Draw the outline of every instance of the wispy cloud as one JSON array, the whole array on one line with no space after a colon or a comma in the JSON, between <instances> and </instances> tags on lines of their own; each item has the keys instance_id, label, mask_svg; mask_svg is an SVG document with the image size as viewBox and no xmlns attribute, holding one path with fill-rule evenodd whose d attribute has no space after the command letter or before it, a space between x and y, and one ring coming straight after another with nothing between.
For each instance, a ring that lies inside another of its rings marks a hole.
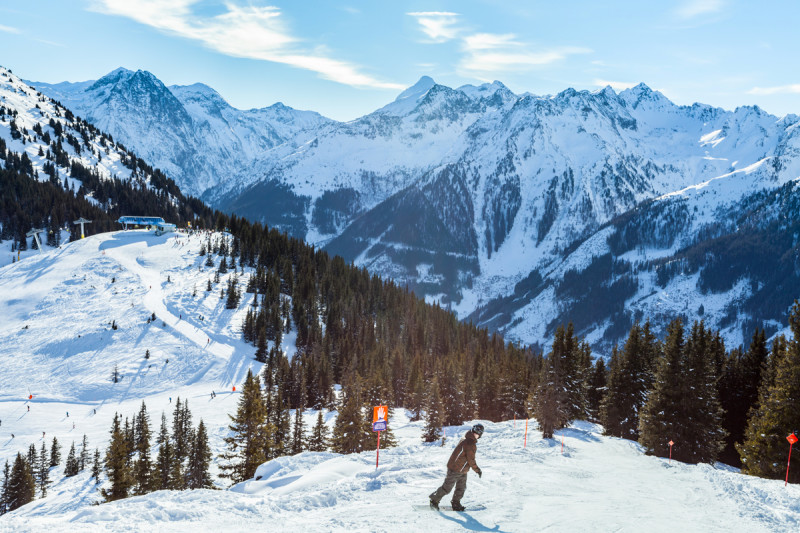
<instances>
[{"instance_id":1,"label":"wispy cloud","mask_svg":"<svg viewBox=\"0 0 800 533\"><path fill-rule=\"evenodd\" d=\"M603 79L594 79L592 82L593 85L599 87L604 87L609 86L616 91L620 91L634 87L637 83L626 82L605 80Z\"/></svg>"},{"instance_id":2,"label":"wispy cloud","mask_svg":"<svg viewBox=\"0 0 800 533\"><path fill-rule=\"evenodd\" d=\"M59 47L63 47L66 45L57 42L41 39L36 39L37 41L51 46Z\"/></svg>"},{"instance_id":3,"label":"wispy cloud","mask_svg":"<svg viewBox=\"0 0 800 533\"><path fill-rule=\"evenodd\" d=\"M690 19L702 15L718 12L723 8L724 4L723 0L688 0L681 5L676 11L677 15L685 19Z\"/></svg>"},{"instance_id":4,"label":"wispy cloud","mask_svg":"<svg viewBox=\"0 0 800 533\"><path fill-rule=\"evenodd\" d=\"M463 41L463 49L465 54L460 63L459 67L462 72L483 79L494 73L524 70L534 67L546 65L563 60L571 55L589 53L593 50L581 47L558 47L540 50L532 50L530 46L517 40L515 34L496 34L480 33L465 37Z\"/></svg>"},{"instance_id":5,"label":"wispy cloud","mask_svg":"<svg viewBox=\"0 0 800 533\"><path fill-rule=\"evenodd\" d=\"M224 12L214 16L204 16L193 12L192 8L200 0L94 0L92 9L102 13L126 17L164 32L200 42L209 48L229 56L268 61L287 65L315 72L325 79L352 86L388 89L402 89L402 85L379 80L362 72L357 65L306 50L300 39L294 37L282 18L280 9L272 6L241 6L226 2Z\"/></svg>"},{"instance_id":6,"label":"wispy cloud","mask_svg":"<svg viewBox=\"0 0 800 533\"><path fill-rule=\"evenodd\" d=\"M538 49L518 40L515 34L476 33L468 30L460 23L459 14L451 12L409 12L408 15L416 18L421 30L428 38L427 43L442 43L455 40L459 41L462 55L457 67L462 75L487 80L497 73L519 71L560 61L573 54L591 53L590 49L579 47L558 47L543 49Z\"/></svg>"},{"instance_id":7,"label":"wispy cloud","mask_svg":"<svg viewBox=\"0 0 800 533\"><path fill-rule=\"evenodd\" d=\"M0 25L0 32L19 34L23 33L18 29L13 27L2 25Z\"/></svg>"},{"instance_id":8,"label":"wispy cloud","mask_svg":"<svg viewBox=\"0 0 800 533\"><path fill-rule=\"evenodd\" d=\"M800 94L800 84L791 84L787 85L770 87L755 87L747 92L747 94L762 95L787 94Z\"/></svg>"},{"instance_id":9,"label":"wispy cloud","mask_svg":"<svg viewBox=\"0 0 800 533\"><path fill-rule=\"evenodd\" d=\"M451 12L411 12L407 15L414 17L420 25L422 32L427 35L431 42L439 43L448 41L456 38L461 30L457 27L459 14Z\"/></svg>"}]
</instances>

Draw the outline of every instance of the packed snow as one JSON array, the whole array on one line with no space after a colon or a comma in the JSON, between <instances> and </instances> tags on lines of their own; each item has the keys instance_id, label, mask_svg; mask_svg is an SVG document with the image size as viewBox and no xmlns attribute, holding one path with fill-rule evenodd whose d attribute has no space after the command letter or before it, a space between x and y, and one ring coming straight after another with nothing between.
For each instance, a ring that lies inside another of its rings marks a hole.
<instances>
[{"instance_id":1,"label":"packed snow","mask_svg":"<svg viewBox=\"0 0 800 533\"><path fill-rule=\"evenodd\" d=\"M800 487L747 476L722 465L692 466L644 455L636 442L602 436L602 427L578 421L551 440L541 440L534 421L519 420L489 423L478 445L477 461L486 478L470 473L464 504L484 504L488 509L460 514L412 510L442 483L449 453L473 422L447 429L445 443L422 444L423 421L411 422L403 409L396 409L388 421L400 445L381 450L377 469L375 449L352 455L306 452L263 464L254 478L225 490L162 491L107 504L93 505L101 499L88 470L70 478L63 478L63 465L53 469L48 495L0 518L0 531L98 532L103 531L210 531L265 529L272 531L570 531L587 526L600 531L788 531L800 525ZM86 433L91 448L105 449L114 412L131 417L145 400L155 431L162 411L170 418L177 397L188 400L195 424L204 419L215 455L221 452L229 421L239 397L231 388L241 382L248 369L261 370L253 358L254 348L240 340L239 328L248 300L247 296L238 310L226 310L218 288L204 290L212 273L197 254L205 236L178 234L156 236L142 230L97 235L41 252L29 252L19 261L0 268L0 365L0 463L57 436L64 455ZM114 385L109 376L116 364L124 378ZM335 412L324 412L327 425L334 425ZM317 412L305 412L307 425L313 424Z\"/></svg>"}]
</instances>

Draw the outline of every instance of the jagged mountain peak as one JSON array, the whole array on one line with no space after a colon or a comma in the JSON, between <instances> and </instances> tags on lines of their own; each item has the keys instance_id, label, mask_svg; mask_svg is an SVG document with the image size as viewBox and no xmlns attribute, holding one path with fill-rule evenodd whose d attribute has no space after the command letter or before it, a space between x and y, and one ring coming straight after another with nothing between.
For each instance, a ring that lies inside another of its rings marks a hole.
<instances>
[{"instance_id":1,"label":"jagged mountain peak","mask_svg":"<svg viewBox=\"0 0 800 533\"><path fill-rule=\"evenodd\" d=\"M397 102L409 99L413 99L416 100L420 98L432 88L436 83L431 77L424 75L412 86L400 93L394 102Z\"/></svg>"},{"instance_id":2,"label":"jagged mountain peak","mask_svg":"<svg viewBox=\"0 0 800 533\"><path fill-rule=\"evenodd\" d=\"M137 85L148 84L163 85L158 78L148 71L142 70L133 71L123 67L119 67L97 80L94 84L89 87L89 90L96 90L111 86L116 87L122 84L139 84Z\"/></svg>"},{"instance_id":3,"label":"jagged mountain peak","mask_svg":"<svg viewBox=\"0 0 800 533\"><path fill-rule=\"evenodd\" d=\"M651 106L668 105L674 105L671 101L659 91L654 90L644 83L640 83L631 88L621 91L618 96L633 108L637 108L645 103Z\"/></svg>"}]
</instances>

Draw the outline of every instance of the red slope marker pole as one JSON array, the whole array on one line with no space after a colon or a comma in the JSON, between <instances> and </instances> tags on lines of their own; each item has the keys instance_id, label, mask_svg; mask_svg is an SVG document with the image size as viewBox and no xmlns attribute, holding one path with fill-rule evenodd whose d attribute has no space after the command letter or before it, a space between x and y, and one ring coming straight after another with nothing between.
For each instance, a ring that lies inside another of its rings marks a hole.
<instances>
[{"instance_id":1,"label":"red slope marker pole","mask_svg":"<svg viewBox=\"0 0 800 533\"><path fill-rule=\"evenodd\" d=\"M564 446L564 437L562 434L562 440L561 453L563 456Z\"/></svg>"},{"instance_id":2,"label":"red slope marker pole","mask_svg":"<svg viewBox=\"0 0 800 533\"><path fill-rule=\"evenodd\" d=\"M376 469L378 468L379 460L380 437L381 432L379 430L378 433L377 441L376 460Z\"/></svg>"},{"instance_id":3,"label":"red slope marker pole","mask_svg":"<svg viewBox=\"0 0 800 533\"><path fill-rule=\"evenodd\" d=\"M669 443L670 449L669 458L669 462L671 465L671 460L672 448L673 444L674 444L672 440L670 440Z\"/></svg>"},{"instance_id":4,"label":"red slope marker pole","mask_svg":"<svg viewBox=\"0 0 800 533\"><path fill-rule=\"evenodd\" d=\"M787 470L786 475L785 486L789 485L788 484L789 467L790 465L792 448L794 443L798 441L797 436L793 433L786 438L790 442L790 446L789 457L787 463Z\"/></svg>"}]
</instances>

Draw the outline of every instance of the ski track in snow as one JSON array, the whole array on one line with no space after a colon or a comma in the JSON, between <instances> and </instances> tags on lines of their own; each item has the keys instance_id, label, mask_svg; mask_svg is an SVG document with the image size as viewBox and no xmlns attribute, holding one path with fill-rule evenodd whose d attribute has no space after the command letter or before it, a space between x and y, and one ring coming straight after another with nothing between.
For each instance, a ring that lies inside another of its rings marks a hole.
<instances>
[{"instance_id":1,"label":"ski track in snow","mask_svg":"<svg viewBox=\"0 0 800 533\"><path fill-rule=\"evenodd\" d=\"M188 399L194 423L205 420L214 457L223 451L227 427L239 397L230 388L241 381L248 368L258 371L262 367L252 359L254 348L239 340L241 319L253 297L245 294L239 310L226 310L218 292L229 274L209 293L204 289L211 274L197 253L204 238L180 236L156 237L140 230L97 235L42 253L29 253L19 262L0 268L0 305L4 319L0 327L0 463L35 444L38 450L56 435L62 447L62 466L52 469L48 495L0 518L0 532L120 532L124 531L195 532L261 529L272 531L572 531L587 527L600 531L789 531L800 525L800 486L745 476L723 465L687 465L644 455L636 442L602 436L600 426L581 422L557 433L554 440L542 440L532 420L524 447L524 421L485 422L486 432L478 445L477 461L485 473L482 479L470 473L464 504L486 504L487 510L462 513L413 512L410 505L423 504L444 479L446 459L469 425L448 428L445 446L421 444L422 422L410 422L406 413L398 409L389 421L400 446L380 452L380 467L375 469L375 450L352 455L308 452L263 464L254 479L225 490L165 491L96 506L99 496L87 470L71 478L63 478L63 461L73 440L78 446L85 433L91 449L105 450L114 412L131 417L146 400L154 432L159 428L161 411L170 419L175 398ZM124 378L114 385L108 377L117 363ZM307 429L316 422L316 411L303 413ZM335 413L326 412L323 419L332 428ZM156 323L145 322L155 311ZM211 473L219 473L216 458ZM109 328L113 319L120 329Z\"/></svg>"}]
</instances>

